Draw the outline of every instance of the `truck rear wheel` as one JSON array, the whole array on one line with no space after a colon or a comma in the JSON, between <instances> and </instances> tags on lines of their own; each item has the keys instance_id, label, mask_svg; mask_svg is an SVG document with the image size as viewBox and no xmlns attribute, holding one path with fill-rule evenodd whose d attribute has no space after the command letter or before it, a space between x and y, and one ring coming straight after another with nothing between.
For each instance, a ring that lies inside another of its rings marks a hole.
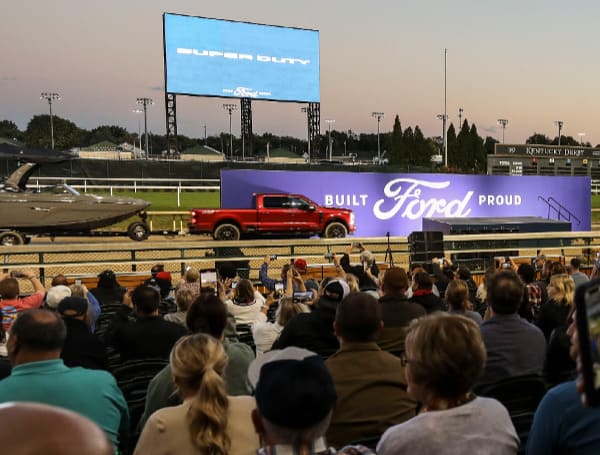
<instances>
[{"instance_id":1,"label":"truck rear wheel","mask_svg":"<svg viewBox=\"0 0 600 455\"><path fill-rule=\"evenodd\" d=\"M240 231L238 227L233 224L226 223L220 225L214 230L213 234L214 240L240 240Z\"/></svg>"},{"instance_id":2,"label":"truck rear wheel","mask_svg":"<svg viewBox=\"0 0 600 455\"><path fill-rule=\"evenodd\" d=\"M332 222L326 226L324 233L326 238L342 238L346 237L348 232L346 226L339 222Z\"/></svg>"}]
</instances>

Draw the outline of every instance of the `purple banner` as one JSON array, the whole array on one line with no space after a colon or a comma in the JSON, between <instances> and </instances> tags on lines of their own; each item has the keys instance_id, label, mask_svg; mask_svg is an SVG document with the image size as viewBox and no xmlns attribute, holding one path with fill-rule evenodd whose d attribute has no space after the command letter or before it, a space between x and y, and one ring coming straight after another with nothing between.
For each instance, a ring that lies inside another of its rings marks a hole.
<instances>
[{"instance_id":1,"label":"purple banner","mask_svg":"<svg viewBox=\"0 0 600 455\"><path fill-rule=\"evenodd\" d=\"M221 207L226 208L248 208L253 206L252 193L291 193L304 195L320 205L342 207L352 209L356 216L357 236L383 236L389 231L391 235L405 236L414 231L422 230L422 218L518 217L535 216L557 220L571 220L573 231L589 231L591 227L591 178L585 177L455 175L457 174L402 174L334 172L287 171L221 170Z\"/></svg>"}]
</instances>

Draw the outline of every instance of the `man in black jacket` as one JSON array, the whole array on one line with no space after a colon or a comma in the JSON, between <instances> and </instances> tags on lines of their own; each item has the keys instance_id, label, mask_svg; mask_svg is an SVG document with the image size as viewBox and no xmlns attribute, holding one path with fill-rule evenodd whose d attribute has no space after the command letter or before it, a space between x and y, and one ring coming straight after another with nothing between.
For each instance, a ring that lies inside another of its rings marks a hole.
<instances>
[{"instance_id":1,"label":"man in black jacket","mask_svg":"<svg viewBox=\"0 0 600 455\"><path fill-rule=\"evenodd\" d=\"M107 354L104 344L91 332L87 321L88 317L88 301L80 297L65 297L58 303L57 310L63 318L67 331L67 333L61 356L65 364L69 367L82 367L92 369L107 369Z\"/></svg>"},{"instance_id":2,"label":"man in black jacket","mask_svg":"<svg viewBox=\"0 0 600 455\"><path fill-rule=\"evenodd\" d=\"M361 242L357 245L353 245L349 246L347 251L340 260L340 264L345 273L350 273L356 276L359 282L359 287L361 291L376 291L378 288L378 280L379 270L376 264L373 253L365 249ZM351 254L355 246L357 246L360 251L360 265L352 266L350 262L349 254Z\"/></svg>"},{"instance_id":3,"label":"man in black jacket","mask_svg":"<svg viewBox=\"0 0 600 455\"><path fill-rule=\"evenodd\" d=\"M187 333L186 328L179 324L163 320L159 313L160 294L153 286L141 285L134 290L130 299L124 298L124 309L116 314L112 324L107 331L107 340L120 354L121 361L133 359L158 358L168 359L172 347L179 338ZM136 319L132 322L128 317L133 310Z\"/></svg>"},{"instance_id":4,"label":"man in black jacket","mask_svg":"<svg viewBox=\"0 0 600 455\"><path fill-rule=\"evenodd\" d=\"M339 349L339 342L333 331L333 327L337 306L350 292L348 284L342 279L337 278L328 282L324 288L322 294L312 312L299 314L290 320L283 330L278 340L273 344L272 349L282 349L290 346L294 346L310 350L324 357L328 357Z\"/></svg>"},{"instance_id":5,"label":"man in black jacket","mask_svg":"<svg viewBox=\"0 0 600 455\"><path fill-rule=\"evenodd\" d=\"M433 282L429 274L423 271L420 271L413 274L412 287L413 294L409 301L419 304L426 310L427 314L437 311L445 311L445 306L443 300L432 292Z\"/></svg>"}]
</instances>

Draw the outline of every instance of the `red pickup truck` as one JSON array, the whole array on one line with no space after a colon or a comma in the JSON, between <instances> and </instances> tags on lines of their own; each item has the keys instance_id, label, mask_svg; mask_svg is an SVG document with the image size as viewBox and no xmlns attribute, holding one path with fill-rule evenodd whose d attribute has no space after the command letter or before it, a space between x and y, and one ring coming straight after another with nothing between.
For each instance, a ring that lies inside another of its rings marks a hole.
<instances>
[{"instance_id":1,"label":"red pickup truck","mask_svg":"<svg viewBox=\"0 0 600 455\"><path fill-rule=\"evenodd\" d=\"M188 226L190 233L212 233L215 240L238 240L243 234L267 234L318 235L329 238L344 237L356 229L353 211L347 209L322 207L302 195L286 194L254 194L255 208L247 209L191 209L191 220Z\"/></svg>"}]
</instances>

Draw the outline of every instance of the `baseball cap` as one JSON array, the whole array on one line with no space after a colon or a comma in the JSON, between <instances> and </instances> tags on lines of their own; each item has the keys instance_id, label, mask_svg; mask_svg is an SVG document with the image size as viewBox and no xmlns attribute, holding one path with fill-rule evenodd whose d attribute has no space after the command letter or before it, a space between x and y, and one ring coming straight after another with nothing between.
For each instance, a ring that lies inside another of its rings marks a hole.
<instances>
[{"instance_id":1,"label":"baseball cap","mask_svg":"<svg viewBox=\"0 0 600 455\"><path fill-rule=\"evenodd\" d=\"M167 271L161 271L156 274L156 279L161 280L163 280L171 282L172 280L172 275Z\"/></svg>"},{"instance_id":2,"label":"baseball cap","mask_svg":"<svg viewBox=\"0 0 600 455\"><path fill-rule=\"evenodd\" d=\"M295 268L300 271L306 271L307 267L307 261L301 258L299 258L294 261L294 268Z\"/></svg>"},{"instance_id":3,"label":"baseball cap","mask_svg":"<svg viewBox=\"0 0 600 455\"><path fill-rule=\"evenodd\" d=\"M335 302L341 302L344 298L350 294L350 290L349 286L345 280L341 279L333 279L325 286L324 291L324 296L329 300Z\"/></svg>"},{"instance_id":4,"label":"baseball cap","mask_svg":"<svg viewBox=\"0 0 600 455\"><path fill-rule=\"evenodd\" d=\"M46 306L52 309L56 310L60 302L65 298L71 296L71 292L70 288L64 285L58 285L49 288L46 295Z\"/></svg>"},{"instance_id":5,"label":"baseball cap","mask_svg":"<svg viewBox=\"0 0 600 455\"><path fill-rule=\"evenodd\" d=\"M335 388L330 374L320 356L311 351L296 347L289 347L281 350L274 350L266 353L252 361L248 370L248 378L255 391L255 397L258 409L261 415L270 422L281 427L291 429L300 429L307 428L320 422L330 413L336 400Z\"/></svg>"},{"instance_id":6,"label":"baseball cap","mask_svg":"<svg viewBox=\"0 0 600 455\"><path fill-rule=\"evenodd\" d=\"M65 316L69 316L74 317L83 315L87 312L88 304L87 299L80 297L75 297L71 296L63 299L59 303L57 308L59 313Z\"/></svg>"}]
</instances>

